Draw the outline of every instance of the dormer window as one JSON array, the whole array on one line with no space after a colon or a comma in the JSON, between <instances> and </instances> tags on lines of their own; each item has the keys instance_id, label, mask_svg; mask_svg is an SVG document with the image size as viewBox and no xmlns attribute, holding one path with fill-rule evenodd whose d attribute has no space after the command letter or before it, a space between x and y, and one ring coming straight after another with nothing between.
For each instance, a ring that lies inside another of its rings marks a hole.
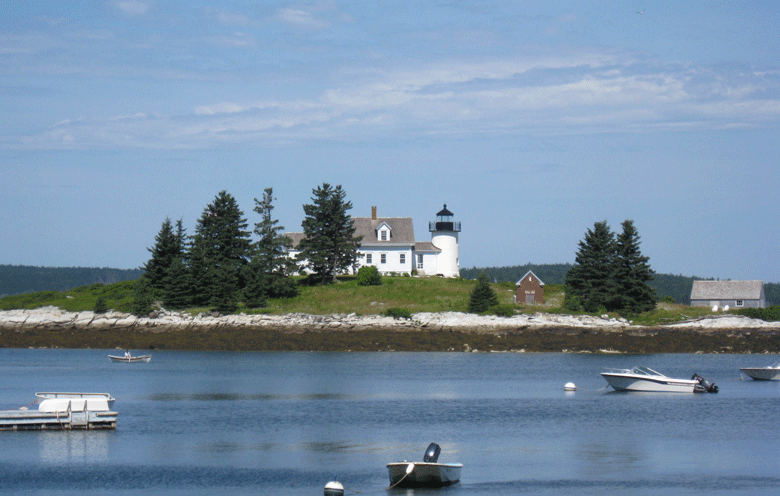
<instances>
[{"instance_id":1,"label":"dormer window","mask_svg":"<svg viewBox=\"0 0 780 496\"><path fill-rule=\"evenodd\" d=\"M389 242L392 236L392 231L390 226L385 222L381 222L381 224L377 227L375 232L376 234L376 240L384 242Z\"/></svg>"}]
</instances>

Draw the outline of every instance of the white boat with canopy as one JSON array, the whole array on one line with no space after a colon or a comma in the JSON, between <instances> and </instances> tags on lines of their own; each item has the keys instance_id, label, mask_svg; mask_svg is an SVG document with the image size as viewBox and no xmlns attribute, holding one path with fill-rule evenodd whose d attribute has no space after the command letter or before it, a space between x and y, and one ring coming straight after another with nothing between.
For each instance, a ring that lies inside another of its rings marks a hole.
<instances>
[{"instance_id":1,"label":"white boat with canopy","mask_svg":"<svg viewBox=\"0 0 780 496\"><path fill-rule=\"evenodd\" d=\"M647 367L638 366L631 369L609 369L601 374L613 389L620 391L663 392L683 392L687 393L700 392L707 392L714 393L718 392L718 387L713 383L709 383L696 373L690 380L668 377Z\"/></svg>"},{"instance_id":2,"label":"white boat with canopy","mask_svg":"<svg viewBox=\"0 0 780 496\"><path fill-rule=\"evenodd\" d=\"M766 367L748 368L740 368L740 371L752 378L753 380L762 381L780 380L780 362L778 362Z\"/></svg>"}]
</instances>

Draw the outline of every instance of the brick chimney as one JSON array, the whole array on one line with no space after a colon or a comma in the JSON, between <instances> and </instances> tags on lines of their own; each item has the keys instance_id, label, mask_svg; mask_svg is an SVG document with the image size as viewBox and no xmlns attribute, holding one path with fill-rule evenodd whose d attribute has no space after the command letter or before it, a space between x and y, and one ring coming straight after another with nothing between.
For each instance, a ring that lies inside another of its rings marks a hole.
<instances>
[{"instance_id":1,"label":"brick chimney","mask_svg":"<svg viewBox=\"0 0 780 496\"><path fill-rule=\"evenodd\" d=\"M376 206L372 206L371 209L371 218L372 220L376 220L377 218L377 208Z\"/></svg>"}]
</instances>

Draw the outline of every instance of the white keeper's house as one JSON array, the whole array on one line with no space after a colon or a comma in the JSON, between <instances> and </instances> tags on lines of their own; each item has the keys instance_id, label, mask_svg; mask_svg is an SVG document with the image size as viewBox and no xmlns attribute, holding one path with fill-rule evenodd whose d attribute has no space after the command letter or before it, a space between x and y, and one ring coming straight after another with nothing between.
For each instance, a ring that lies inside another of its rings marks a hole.
<instances>
[{"instance_id":1,"label":"white keeper's house","mask_svg":"<svg viewBox=\"0 0 780 496\"><path fill-rule=\"evenodd\" d=\"M458 244L461 227L459 222L452 221L454 214L448 210L445 204L443 209L436 214L436 220L429 223L430 241L415 241L413 221L411 217L377 217L377 206L371 207L371 217L352 217L356 231L354 236L363 236L358 250L357 265L350 273L355 273L360 267L373 265L383 274L412 274L449 277L459 277L459 255ZM284 234L293 241L293 246L289 253L291 257L297 257L300 252L298 245L305 235L298 232Z\"/></svg>"}]
</instances>

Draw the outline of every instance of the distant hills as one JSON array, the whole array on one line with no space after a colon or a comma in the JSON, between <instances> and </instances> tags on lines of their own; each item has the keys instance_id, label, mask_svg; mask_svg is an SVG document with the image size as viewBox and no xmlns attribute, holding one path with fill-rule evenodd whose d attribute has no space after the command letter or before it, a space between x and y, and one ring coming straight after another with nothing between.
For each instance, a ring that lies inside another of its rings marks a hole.
<instances>
[{"instance_id":1,"label":"distant hills","mask_svg":"<svg viewBox=\"0 0 780 496\"><path fill-rule=\"evenodd\" d=\"M0 297L18 294L51 290L56 291L66 291L76 287L90 285L98 283L109 284L138 278L144 273L142 269L85 268L81 267L46 267L15 265L0 265Z\"/></svg>"},{"instance_id":2,"label":"distant hills","mask_svg":"<svg viewBox=\"0 0 780 496\"><path fill-rule=\"evenodd\" d=\"M109 284L139 278L143 273L142 269L87 268L79 267L46 267L0 264L0 297L18 294L50 290L57 291L66 291L74 288L98 283ZM571 268L571 264L528 264L520 266L493 267L461 269L461 276L465 279L476 279L481 272L485 272L493 283L507 282L515 283L531 269L545 284L564 284L566 272ZM670 296L678 303L689 304L693 281L704 279L700 277L664 274L656 274L655 279L650 284L655 290L658 297ZM764 283L767 305L780 305L780 283Z\"/></svg>"},{"instance_id":3,"label":"distant hills","mask_svg":"<svg viewBox=\"0 0 780 496\"><path fill-rule=\"evenodd\" d=\"M481 272L485 272L493 283L510 282L514 284L530 270L546 284L564 284L566 272L571 268L572 264L549 264L541 265L527 264L520 266L496 267L461 269L460 274L465 279L476 279ZM694 280L706 280L708 279L694 276L688 276L664 274L656 274L655 279L648 284L655 290L659 299L665 296L671 296L677 303L690 304L690 294ZM775 305L780 304L780 284L764 282L767 305Z\"/></svg>"}]
</instances>

